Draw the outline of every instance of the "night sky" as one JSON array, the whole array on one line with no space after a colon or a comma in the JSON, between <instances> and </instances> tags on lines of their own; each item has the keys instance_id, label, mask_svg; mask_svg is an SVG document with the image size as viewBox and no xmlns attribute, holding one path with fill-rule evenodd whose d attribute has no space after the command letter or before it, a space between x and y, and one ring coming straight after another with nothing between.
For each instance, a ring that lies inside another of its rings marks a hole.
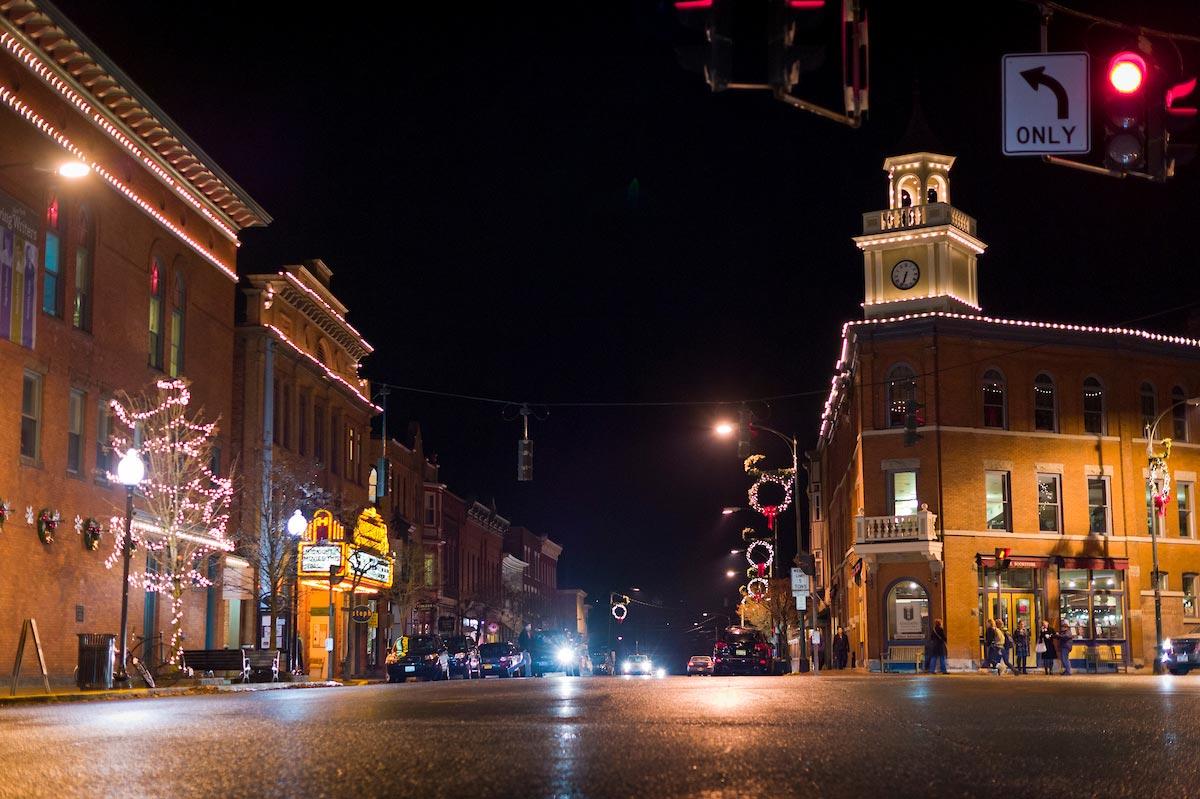
<instances>
[{"instance_id":1,"label":"night sky","mask_svg":"<svg viewBox=\"0 0 1200 799\"><path fill-rule=\"evenodd\" d=\"M364 364L365 376L403 386L531 403L704 402L800 394L754 407L758 415L812 447L843 321L861 316L862 259L852 242L864 212L887 206L882 158L895 153L909 121L914 85L942 151L959 157L951 175L954 205L976 217L988 250L980 262L980 297L986 313L1020 318L1118 323L1179 332L1199 298L1192 233L1200 216L1200 161L1165 185L1098 177L1000 153L1000 57L1039 49L1036 9L1018 1L982 4L968 16L962 3L871 3L871 115L857 132L785 106L760 93L710 93L699 77L677 66L670 2L595 2L446 4L337 7L300 13L295 4L215 3L175 9L159 2L59 1L58 5L275 218L269 229L245 232L240 268L252 272L319 256L335 271L333 288L376 351ZM417 419L451 489L565 545L559 585L583 587L595 599L634 585L678 612L634 608L648 635L735 599L736 584L723 576L742 525L719 515L724 505L744 505L747 485L732 443L714 440L710 424L737 406L550 407L547 418L532 420L535 481L517 483L515 407L404 392L391 395L390 426ZM1113 2L1078 4L1096 13L1198 35L1200 18L1165 7ZM1105 30L1058 18L1051 29L1051 50L1102 49ZM761 450L780 467L789 455L782 443L766 440ZM1182 57L1195 70L1200 47L1184 43ZM800 87L801 96L828 94L829 85Z\"/></svg>"}]
</instances>

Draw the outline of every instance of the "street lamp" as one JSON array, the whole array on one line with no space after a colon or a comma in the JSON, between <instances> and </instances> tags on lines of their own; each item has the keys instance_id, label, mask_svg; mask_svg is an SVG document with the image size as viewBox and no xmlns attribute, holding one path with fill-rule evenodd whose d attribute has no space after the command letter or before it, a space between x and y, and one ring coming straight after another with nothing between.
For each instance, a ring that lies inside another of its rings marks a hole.
<instances>
[{"instance_id":1,"label":"street lamp","mask_svg":"<svg viewBox=\"0 0 1200 799\"><path fill-rule=\"evenodd\" d=\"M297 642L298 630L298 563L293 555L293 562L291 570L291 596L292 600L291 627L291 634L289 642L289 671L294 674L297 668L298 650ZM294 538L298 539L306 532L308 522L298 508L287 521L287 532Z\"/></svg>"},{"instance_id":2,"label":"street lamp","mask_svg":"<svg viewBox=\"0 0 1200 799\"><path fill-rule=\"evenodd\" d=\"M1169 474L1167 463L1170 452L1171 438L1163 439L1164 451L1160 454L1155 453L1154 448L1158 425L1166 415L1181 405L1188 406L1200 405L1200 396L1175 402L1162 412L1152 423L1146 425L1148 472L1147 485L1153 497L1158 497L1169 490ZM1162 659L1163 642L1161 604L1161 589L1157 545L1160 524L1159 520L1160 510L1156 502L1151 508L1152 577L1155 607L1155 627L1156 643L1153 670L1154 674L1164 674Z\"/></svg>"},{"instance_id":3,"label":"street lamp","mask_svg":"<svg viewBox=\"0 0 1200 799\"><path fill-rule=\"evenodd\" d=\"M50 173L69 180L76 180L87 176L92 171L90 166L82 161L69 159L51 166L43 162L25 161L0 164L0 169L27 167L37 172Z\"/></svg>"},{"instance_id":4,"label":"street lamp","mask_svg":"<svg viewBox=\"0 0 1200 799\"><path fill-rule=\"evenodd\" d=\"M123 569L122 592L119 637L120 643L118 670L115 681L128 688L130 682L126 669L127 661L128 609L128 592L130 564L132 553L131 522L132 524L134 490L145 477L145 466L136 449L130 448L120 460L117 468L118 480L126 487L126 512L123 545Z\"/></svg>"}]
</instances>

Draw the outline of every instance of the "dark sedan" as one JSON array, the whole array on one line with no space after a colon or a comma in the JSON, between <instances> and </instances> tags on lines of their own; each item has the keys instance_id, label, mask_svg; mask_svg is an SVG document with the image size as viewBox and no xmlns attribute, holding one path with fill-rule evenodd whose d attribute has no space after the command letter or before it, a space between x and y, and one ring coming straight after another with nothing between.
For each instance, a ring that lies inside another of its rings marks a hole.
<instances>
[{"instance_id":1,"label":"dark sedan","mask_svg":"<svg viewBox=\"0 0 1200 799\"><path fill-rule=\"evenodd\" d=\"M444 657L445 647L439 635L414 635L398 638L386 659L388 682L403 682L409 678L432 680L449 679L448 660Z\"/></svg>"},{"instance_id":2,"label":"dark sedan","mask_svg":"<svg viewBox=\"0 0 1200 799\"><path fill-rule=\"evenodd\" d=\"M482 676L479 650L472 639L466 636L450 636L444 640L449 659L449 677L461 677L467 679Z\"/></svg>"},{"instance_id":3,"label":"dark sedan","mask_svg":"<svg viewBox=\"0 0 1200 799\"><path fill-rule=\"evenodd\" d=\"M1200 635L1184 635L1163 640L1163 649L1162 660L1169 673L1176 675L1183 675L1188 673L1191 669L1200 668Z\"/></svg>"},{"instance_id":4,"label":"dark sedan","mask_svg":"<svg viewBox=\"0 0 1200 799\"><path fill-rule=\"evenodd\" d=\"M479 648L482 677L497 676L504 678L519 675L522 671L525 655L511 642L486 643Z\"/></svg>"}]
</instances>

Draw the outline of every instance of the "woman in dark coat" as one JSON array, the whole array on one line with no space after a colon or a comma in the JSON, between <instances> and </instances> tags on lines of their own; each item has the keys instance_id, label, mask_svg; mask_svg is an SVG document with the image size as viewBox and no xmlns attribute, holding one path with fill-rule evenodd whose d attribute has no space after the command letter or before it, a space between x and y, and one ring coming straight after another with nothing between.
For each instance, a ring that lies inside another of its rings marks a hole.
<instances>
[{"instance_id":1,"label":"woman in dark coat","mask_svg":"<svg viewBox=\"0 0 1200 799\"><path fill-rule=\"evenodd\" d=\"M1041 653L1042 664L1046 675L1052 674L1054 661L1057 659L1056 637L1047 620L1042 620L1039 633L1040 641L1044 645L1045 651Z\"/></svg>"},{"instance_id":2,"label":"woman in dark coat","mask_svg":"<svg viewBox=\"0 0 1200 799\"><path fill-rule=\"evenodd\" d=\"M928 671L944 674L948 673L946 660L947 654L947 635L941 620L936 618L927 647L929 654Z\"/></svg>"}]
</instances>

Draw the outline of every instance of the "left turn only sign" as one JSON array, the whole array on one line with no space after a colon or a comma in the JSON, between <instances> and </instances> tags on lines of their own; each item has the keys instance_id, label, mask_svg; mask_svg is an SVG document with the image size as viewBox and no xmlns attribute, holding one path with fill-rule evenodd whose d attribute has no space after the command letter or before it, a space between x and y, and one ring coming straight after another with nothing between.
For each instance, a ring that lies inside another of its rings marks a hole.
<instances>
[{"instance_id":1,"label":"left turn only sign","mask_svg":"<svg viewBox=\"0 0 1200 799\"><path fill-rule=\"evenodd\" d=\"M1003 152L1007 155L1085 154L1089 152L1091 141L1089 57L1085 51L1058 53L1008 54L1003 57L1002 76L1003 102Z\"/></svg>"}]
</instances>

